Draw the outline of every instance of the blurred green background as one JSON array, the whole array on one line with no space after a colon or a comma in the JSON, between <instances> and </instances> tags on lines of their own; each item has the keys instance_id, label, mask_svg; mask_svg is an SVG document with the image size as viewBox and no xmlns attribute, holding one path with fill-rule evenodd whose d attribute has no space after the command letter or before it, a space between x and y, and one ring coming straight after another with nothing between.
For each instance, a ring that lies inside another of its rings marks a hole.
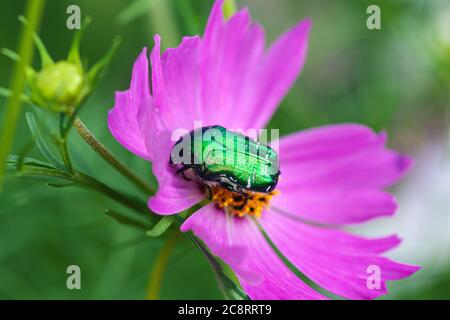
<instances>
[{"instance_id":1,"label":"blurred green background","mask_svg":"<svg viewBox=\"0 0 450 320\"><path fill-rule=\"evenodd\" d=\"M262 23L270 41L301 19L312 16L313 22L308 58L300 78L281 105L270 126L281 130L281 134L329 123L358 122L389 133L391 146L415 156L417 164L413 173L392 191L399 197L400 209L395 219L385 219L354 228L356 232L373 235L385 235L397 231L405 242L389 255L405 262L423 265L424 269L411 278L389 285L392 299L450 299L450 155L448 148L450 77L450 3L446 0L373 0L367 1L333 0L237 0L238 7L249 6L254 18ZM9 178L0 194L0 299L60 298L65 299L139 299L146 298L149 274L162 241L146 238L141 231L118 223L104 214L105 207L127 212L124 208L98 194L75 187L57 189L46 185L45 180ZM80 5L82 17L91 16L93 21L82 44L82 56L92 62L97 61L109 47L115 35L122 35L123 41L110 68L93 96L89 99L80 116L90 129L128 165L143 176L150 176L151 170L147 163L128 153L112 137L107 128L107 113L113 104L114 91L128 88L132 63L143 46L153 47L153 34L161 33L164 47L177 45L183 35L202 34L212 3L206 0L134 0L86 1L48 0L39 33L56 61L65 57L74 33L66 28L66 8L72 4ZM188 240L179 241L163 279L161 299L205 299L222 298L210 266L200 252ZM134 187L92 152L74 132L70 137L70 150L78 167L117 188L137 195ZM0 47L15 49L21 25L16 17L24 11L25 1L7 0L0 3ZM72 264L80 265L82 274L82 290L67 290L66 285L66 267ZM366 26L366 9L372 3L381 7L382 30L368 30ZM22 114L15 140L13 154L21 151L29 142L31 137ZM13 64L8 58L0 55L0 86L8 88ZM6 100L0 97L0 116L3 115ZM36 150L32 150L30 156L41 157ZM24 106L25 111L31 110L31 106Z\"/></svg>"}]
</instances>

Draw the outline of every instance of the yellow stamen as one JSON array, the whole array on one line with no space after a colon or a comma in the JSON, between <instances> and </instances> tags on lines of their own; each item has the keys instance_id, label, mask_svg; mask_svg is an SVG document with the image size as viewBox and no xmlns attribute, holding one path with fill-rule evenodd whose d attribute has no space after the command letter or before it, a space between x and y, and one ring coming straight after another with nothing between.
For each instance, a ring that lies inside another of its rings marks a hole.
<instances>
[{"instance_id":1,"label":"yellow stamen","mask_svg":"<svg viewBox=\"0 0 450 320\"><path fill-rule=\"evenodd\" d=\"M219 208L223 208L230 213L239 217L243 217L247 214L251 216L260 217L264 209L268 207L273 196L280 194L280 190L275 190L269 193L246 192L245 194L241 194L233 192L221 187L211 187L211 193L212 191L211 199Z\"/></svg>"}]
</instances>

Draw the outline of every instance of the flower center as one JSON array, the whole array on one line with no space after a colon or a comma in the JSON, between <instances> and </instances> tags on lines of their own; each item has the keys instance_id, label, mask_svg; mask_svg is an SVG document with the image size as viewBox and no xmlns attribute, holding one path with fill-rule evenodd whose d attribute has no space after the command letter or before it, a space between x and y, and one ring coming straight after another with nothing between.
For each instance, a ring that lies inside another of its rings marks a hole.
<instances>
[{"instance_id":1,"label":"flower center","mask_svg":"<svg viewBox=\"0 0 450 320\"><path fill-rule=\"evenodd\" d=\"M257 217L261 216L263 210L268 207L273 196L277 195L281 192L279 190L275 190L269 193L263 193L247 192L244 194L236 193L222 187L217 186L211 188L212 195L211 199L219 208L223 208L232 214L241 217L248 215Z\"/></svg>"}]
</instances>

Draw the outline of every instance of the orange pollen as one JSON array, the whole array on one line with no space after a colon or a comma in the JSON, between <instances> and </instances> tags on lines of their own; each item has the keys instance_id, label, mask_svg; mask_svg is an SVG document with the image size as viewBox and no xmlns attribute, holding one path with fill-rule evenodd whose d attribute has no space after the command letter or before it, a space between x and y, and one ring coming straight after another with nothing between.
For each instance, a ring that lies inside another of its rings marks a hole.
<instances>
[{"instance_id":1,"label":"orange pollen","mask_svg":"<svg viewBox=\"0 0 450 320\"><path fill-rule=\"evenodd\" d=\"M233 192L221 187L211 187L211 199L219 208L223 208L232 214L241 217L248 215L256 217L260 217L264 209L268 207L273 196L280 194L280 190L275 190L269 193L246 192L245 194L241 194Z\"/></svg>"}]
</instances>

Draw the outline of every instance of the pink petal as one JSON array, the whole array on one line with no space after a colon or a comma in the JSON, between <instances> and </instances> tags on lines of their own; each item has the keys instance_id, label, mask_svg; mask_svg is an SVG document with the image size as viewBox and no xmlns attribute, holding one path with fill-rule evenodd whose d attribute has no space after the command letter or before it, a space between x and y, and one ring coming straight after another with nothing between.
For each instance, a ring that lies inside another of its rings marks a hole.
<instances>
[{"instance_id":1,"label":"pink petal","mask_svg":"<svg viewBox=\"0 0 450 320\"><path fill-rule=\"evenodd\" d=\"M147 147L152 150L152 167L153 173L158 181L158 189L156 194L149 199L148 204L150 209L156 213L164 215L180 213L205 199L205 194L194 181L186 181L175 174L175 168L169 163L170 155L173 143L170 139L170 131L166 130L148 130L148 125L153 122L156 122L157 116L155 112L147 111L141 111L140 116L142 132L145 133ZM153 126L158 128L158 125Z\"/></svg>"},{"instance_id":2,"label":"pink petal","mask_svg":"<svg viewBox=\"0 0 450 320\"><path fill-rule=\"evenodd\" d=\"M388 193L383 191L366 189L334 189L330 188L326 189L313 189L307 190L292 188L281 189L281 194L273 199L271 203L273 207L285 212L300 216L308 220L326 224L347 224L364 222L377 217L393 215L397 207L394 197Z\"/></svg>"},{"instance_id":3,"label":"pink petal","mask_svg":"<svg viewBox=\"0 0 450 320\"><path fill-rule=\"evenodd\" d=\"M222 10L223 1L216 1L211 13L205 33L201 51L200 74L202 88L203 120L207 125L214 124L220 124L230 129L259 129L265 126L283 97L296 79L303 65L307 47L308 35L311 23L308 19L303 21L276 41L269 51L265 54L264 32L260 25L253 23L247 9L243 9L226 21L224 21Z\"/></svg>"},{"instance_id":4,"label":"pink petal","mask_svg":"<svg viewBox=\"0 0 450 320\"><path fill-rule=\"evenodd\" d=\"M247 218L228 217L223 210L217 208L210 203L195 213L185 221L181 228L183 232L191 230L206 244L213 254L219 257L232 268L238 277L245 292L253 299L324 299L324 297L302 282L279 258L267 242L255 223Z\"/></svg>"},{"instance_id":5,"label":"pink petal","mask_svg":"<svg viewBox=\"0 0 450 320\"><path fill-rule=\"evenodd\" d=\"M399 244L399 240L396 236L370 240L355 236L336 230L311 226L296 221L274 211L269 211L264 214L260 221L267 234L284 256L309 278L323 288L340 296L352 299L372 299L382 295L387 294L386 281L405 278L418 271L420 267L398 263L384 257L379 256L379 254L394 247ZM380 288L375 288L368 286L368 280L371 274L370 268L374 266L378 267L380 271Z\"/></svg>"},{"instance_id":6,"label":"pink petal","mask_svg":"<svg viewBox=\"0 0 450 320\"><path fill-rule=\"evenodd\" d=\"M342 188L346 189L357 188L382 188L392 185L405 175L412 163L411 158L401 155L384 147L385 136L377 136L368 128L356 125L333 125L297 133L280 140L280 165L282 172L281 185L285 188L297 188L301 189L310 188Z\"/></svg>"},{"instance_id":7,"label":"pink petal","mask_svg":"<svg viewBox=\"0 0 450 320\"><path fill-rule=\"evenodd\" d=\"M295 81L299 74L304 64L308 46L308 38L312 23L311 19L305 19L297 24L296 26L281 36L271 47L261 64L262 66L256 77L257 87L254 94L252 103L249 106L250 110L247 118L249 127L262 128L266 126L279 104Z\"/></svg>"},{"instance_id":8,"label":"pink petal","mask_svg":"<svg viewBox=\"0 0 450 320\"><path fill-rule=\"evenodd\" d=\"M152 105L149 89L148 62L146 55L146 48L144 48L137 59L133 67L130 89L122 92L116 92L115 99L115 106L109 111L108 118L108 127L113 136L126 148L131 152L143 158L150 160L149 152L146 148L144 140L140 131L137 119L138 108L143 104Z\"/></svg>"},{"instance_id":9,"label":"pink petal","mask_svg":"<svg viewBox=\"0 0 450 320\"><path fill-rule=\"evenodd\" d=\"M396 203L394 197L380 189L391 185L404 176L412 162L410 158L400 155L384 146L386 139L385 134L378 135L370 129L362 125L348 124L326 126L293 134L281 139L279 153L281 174L277 188L281 190L281 194L273 199L272 205L279 210L313 221L328 224L336 224L359 223L378 217L392 215L396 209Z\"/></svg>"},{"instance_id":10,"label":"pink petal","mask_svg":"<svg viewBox=\"0 0 450 320\"><path fill-rule=\"evenodd\" d=\"M201 41L199 37L185 37L179 47L166 50L162 58L160 56L160 38L157 34L155 37L155 45L151 53L152 73L152 91L154 98L155 106L160 113L163 122L168 129L183 128L189 130L193 129L194 120L201 120L201 116L199 74L199 50Z\"/></svg>"}]
</instances>

